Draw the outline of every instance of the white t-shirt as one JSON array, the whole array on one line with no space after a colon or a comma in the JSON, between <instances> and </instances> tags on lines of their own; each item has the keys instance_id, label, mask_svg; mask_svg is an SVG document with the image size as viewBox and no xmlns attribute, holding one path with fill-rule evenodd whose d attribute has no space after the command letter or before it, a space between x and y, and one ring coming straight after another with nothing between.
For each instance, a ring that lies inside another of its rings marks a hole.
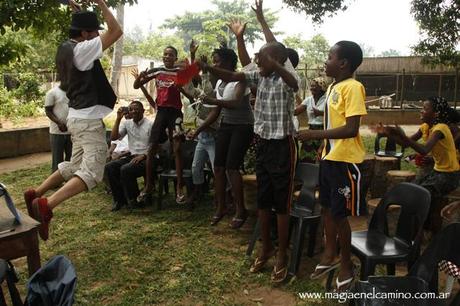
<instances>
[{"instance_id":1,"label":"white t-shirt","mask_svg":"<svg viewBox=\"0 0 460 306\"><path fill-rule=\"evenodd\" d=\"M58 86L56 86L50 90L46 93L45 100L45 107L53 107L52 111L59 121L66 124L69 110L68 104L69 100L66 95L66 93ZM66 135L70 134L68 131L64 132L60 131L57 124L50 120L50 125L49 134L55 134Z\"/></svg>"},{"instance_id":2,"label":"white t-shirt","mask_svg":"<svg viewBox=\"0 0 460 306\"><path fill-rule=\"evenodd\" d=\"M308 119L308 124L315 125L323 125L324 118L322 115L318 116L315 116L313 109L314 106L317 110L324 112L326 104L326 96L324 95L315 103L313 96L306 97L305 100L300 104L306 106L306 110Z\"/></svg>"},{"instance_id":3,"label":"white t-shirt","mask_svg":"<svg viewBox=\"0 0 460 306\"><path fill-rule=\"evenodd\" d=\"M128 146L130 153L134 155L143 154L147 154L149 143L150 135L153 123L153 122L145 117L136 124L132 119L126 120L121 123L119 127L119 133L120 137L125 137L123 136L128 135Z\"/></svg>"},{"instance_id":4,"label":"white t-shirt","mask_svg":"<svg viewBox=\"0 0 460 306\"><path fill-rule=\"evenodd\" d=\"M81 71L87 71L93 68L94 62L102 57L103 53L102 46L102 42L99 36L93 39L84 41L77 43L73 51L74 55L73 61L76 68ZM102 119L113 111L110 108L102 105L96 105L91 107L76 110L78 109L69 108L69 113L68 118L93 119Z\"/></svg>"}]
</instances>

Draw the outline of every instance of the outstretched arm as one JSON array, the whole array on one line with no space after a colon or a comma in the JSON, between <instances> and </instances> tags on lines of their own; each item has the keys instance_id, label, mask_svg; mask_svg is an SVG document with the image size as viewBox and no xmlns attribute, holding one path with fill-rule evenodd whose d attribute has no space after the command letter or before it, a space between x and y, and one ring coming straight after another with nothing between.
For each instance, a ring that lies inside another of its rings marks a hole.
<instances>
[{"instance_id":1,"label":"outstretched arm","mask_svg":"<svg viewBox=\"0 0 460 306\"><path fill-rule=\"evenodd\" d=\"M281 77L286 84L296 92L297 92L299 88L297 80L291 72L290 72L281 64L268 55L263 56L259 53L259 62L260 66L262 66L266 67L270 70L274 71L281 76Z\"/></svg>"},{"instance_id":2,"label":"outstretched arm","mask_svg":"<svg viewBox=\"0 0 460 306\"><path fill-rule=\"evenodd\" d=\"M206 63L206 60L207 59L203 58L200 60L195 61L203 72L209 72L218 78L221 79L226 82L245 81L245 77L244 73L231 71L229 70L219 68L210 66Z\"/></svg>"},{"instance_id":3,"label":"outstretched arm","mask_svg":"<svg viewBox=\"0 0 460 306\"><path fill-rule=\"evenodd\" d=\"M251 59L247 51L245 44L244 38L244 34L246 27L247 23L241 23L241 21L237 20L232 20L228 25L229 29L233 32L236 38L237 44L238 56L243 67L246 66L251 63Z\"/></svg>"},{"instance_id":4,"label":"outstretched arm","mask_svg":"<svg viewBox=\"0 0 460 306\"><path fill-rule=\"evenodd\" d=\"M107 31L101 34L102 49L105 50L115 43L121 36L123 32L119 24L107 6L104 0L92 0L97 4L100 9L105 20L107 24Z\"/></svg>"},{"instance_id":5,"label":"outstretched arm","mask_svg":"<svg viewBox=\"0 0 460 306\"><path fill-rule=\"evenodd\" d=\"M234 109L239 107L243 101L246 86L245 82L238 82L238 83L235 88L235 99L231 100L223 100L210 97L205 97L202 101L206 104L214 105L230 109Z\"/></svg>"},{"instance_id":6,"label":"outstretched arm","mask_svg":"<svg viewBox=\"0 0 460 306\"><path fill-rule=\"evenodd\" d=\"M142 85L138 88L140 88L150 105L155 109L156 109L156 104L154 100L150 94L148 92L144 85ZM136 68L134 68L131 72L131 74L136 80L139 76L138 69Z\"/></svg>"},{"instance_id":7,"label":"outstretched arm","mask_svg":"<svg viewBox=\"0 0 460 306\"><path fill-rule=\"evenodd\" d=\"M196 42L192 39L190 43L189 50L190 48L190 54L191 62L192 64L195 60L196 52L199 46Z\"/></svg>"},{"instance_id":8,"label":"outstretched arm","mask_svg":"<svg viewBox=\"0 0 460 306\"><path fill-rule=\"evenodd\" d=\"M255 0L255 7L251 6L252 10L256 13L257 20L258 20L261 26L267 43L273 42L277 41L274 35L268 25L265 19L263 12L263 0Z\"/></svg>"},{"instance_id":9,"label":"outstretched arm","mask_svg":"<svg viewBox=\"0 0 460 306\"><path fill-rule=\"evenodd\" d=\"M359 134L360 117L362 117L358 115L356 116L346 117L346 124L343 126L337 128L324 130L307 130L303 131L298 134L298 138L303 141L311 139L343 139L352 138Z\"/></svg>"}]
</instances>

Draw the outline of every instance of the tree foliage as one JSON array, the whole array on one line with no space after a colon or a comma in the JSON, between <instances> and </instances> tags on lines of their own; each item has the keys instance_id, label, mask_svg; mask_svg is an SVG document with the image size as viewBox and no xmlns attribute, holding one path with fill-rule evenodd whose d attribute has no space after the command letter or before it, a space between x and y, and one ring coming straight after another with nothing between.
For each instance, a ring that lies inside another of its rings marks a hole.
<instances>
[{"instance_id":1,"label":"tree foliage","mask_svg":"<svg viewBox=\"0 0 460 306\"><path fill-rule=\"evenodd\" d=\"M444 64L456 67L460 67L460 53L457 49L460 39L460 1L456 0L412 0L412 13L419 24L421 37L419 43L413 47L416 54L424 55L427 63L435 64Z\"/></svg>"},{"instance_id":2,"label":"tree foliage","mask_svg":"<svg viewBox=\"0 0 460 306\"><path fill-rule=\"evenodd\" d=\"M21 57L28 50L18 43L17 39L22 40L21 38L10 36L6 39L4 38L8 31L17 32L23 30L32 30L35 36L45 40L51 32L58 32L63 38L67 36L67 31L70 24L71 13L68 7L60 4L58 0L0 0L0 34L2 37L0 41L0 65L4 65ZM116 7L119 3L127 3L132 4L137 2L137 0L107 0L107 4L112 7Z\"/></svg>"},{"instance_id":3,"label":"tree foliage","mask_svg":"<svg viewBox=\"0 0 460 306\"><path fill-rule=\"evenodd\" d=\"M392 49L389 49L384 51L379 54L380 57L394 57L401 56L400 52L396 50Z\"/></svg>"},{"instance_id":4,"label":"tree foliage","mask_svg":"<svg viewBox=\"0 0 460 306\"><path fill-rule=\"evenodd\" d=\"M300 62L299 67L303 68L306 64L309 69L319 68L323 66L327 58L330 47L326 39L321 34L317 34L310 39L309 40L305 40L300 37L300 35L290 36L286 37L283 42L287 47L292 48L298 52L300 56Z\"/></svg>"},{"instance_id":5,"label":"tree foliage","mask_svg":"<svg viewBox=\"0 0 460 306\"><path fill-rule=\"evenodd\" d=\"M210 9L199 13L186 12L186 13L166 20L162 27L166 29L175 30L177 35L181 37L187 46L193 37L200 45L199 52L204 53L208 53L213 49L218 47L224 41L230 48L236 48L236 41L233 35L227 28L226 24L233 19L238 19L244 22L248 22L246 29L245 36L246 42L253 44L256 40L263 39L262 31L257 21L256 16L252 11L248 2L243 0L233 1L213 0L214 9ZM277 19L274 13L269 10L265 10L264 14L269 26L273 27Z\"/></svg>"},{"instance_id":6,"label":"tree foliage","mask_svg":"<svg viewBox=\"0 0 460 306\"><path fill-rule=\"evenodd\" d=\"M283 0L288 6L299 12L304 12L312 18L313 22L317 23L321 23L325 17L329 17L335 15L338 11L342 11L347 9L348 5L352 0Z\"/></svg>"},{"instance_id":7,"label":"tree foliage","mask_svg":"<svg viewBox=\"0 0 460 306\"><path fill-rule=\"evenodd\" d=\"M411 0L411 12L419 26L421 36L418 44L413 47L414 53L425 57L425 62L433 64L442 64L456 67L460 67L460 55L458 50L458 46L460 42L460 1L456 0ZM297 11L301 11L312 17L313 21L319 24L326 17L333 15L337 12L345 9L354 0L283 0L287 5Z\"/></svg>"},{"instance_id":8,"label":"tree foliage","mask_svg":"<svg viewBox=\"0 0 460 306\"><path fill-rule=\"evenodd\" d=\"M182 38L175 35L166 35L159 32L150 33L147 37L139 40L134 37L139 33L128 32L125 37L124 46L123 44L124 51L122 52L126 55L135 55L139 56L153 59L158 60L162 59L164 48L170 45L174 47L178 50L178 58L182 59L187 56L185 52L185 46L184 42Z\"/></svg>"}]
</instances>

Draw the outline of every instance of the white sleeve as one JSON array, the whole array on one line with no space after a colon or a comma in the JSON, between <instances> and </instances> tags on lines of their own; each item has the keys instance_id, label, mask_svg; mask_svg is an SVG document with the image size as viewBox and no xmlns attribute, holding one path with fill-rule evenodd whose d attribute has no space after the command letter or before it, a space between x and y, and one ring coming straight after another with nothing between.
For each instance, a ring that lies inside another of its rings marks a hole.
<instances>
[{"instance_id":1,"label":"white sleeve","mask_svg":"<svg viewBox=\"0 0 460 306\"><path fill-rule=\"evenodd\" d=\"M309 102L309 98L311 97L309 97L305 98L302 102L301 105L308 107Z\"/></svg>"},{"instance_id":2,"label":"white sleeve","mask_svg":"<svg viewBox=\"0 0 460 306\"><path fill-rule=\"evenodd\" d=\"M81 71L86 71L92 69L94 61L101 58L103 54L102 46L102 42L99 36L90 40L86 40L77 44L74 49L74 64L77 69Z\"/></svg>"},{"instance_id":3,"label":"white sleeve","mask_svg":"<svg viewBox=\"0 0 460 306\"><path fill-rule=\"evenodd\" d=\"M297 81L297 83L300 89L301 86L301 81L299 76L297 72L288 58L285 62L284 64L284 68L290 72L295 78Z\"/></svg>"},{"instance_id":4,"label":"white sleeve","mask_svg":"<svg viewBox=\"0 0 460 306\"><path fill-rule=\"evenodd\" d=\"M317 105L317 109L320 111L324 111L325 110L326 102L326 98L324 94L319 100Z\"/></svg>"},{"instance_id":5,"label":"white sleeve","mask_svg":"<svg viewBox=\"0 0 460 306\"><path fill-rule=\"evenodd\" d=\"M44 106L46 107L50 106L54 106L55 104L55 91L52 89L46 93L45 99L45 103Z\"/></svg>"},{"instance_id":6,"label":"white sleeve","mask_svg":"<svg viewBox=\"0 0 460 306\"><path fill-rule=\"evenodd\" d=\"M119 139L125 138L123 137L127 134L126 121L124 121L120 124L119 129Z\"/></svg>"}]
</instances>

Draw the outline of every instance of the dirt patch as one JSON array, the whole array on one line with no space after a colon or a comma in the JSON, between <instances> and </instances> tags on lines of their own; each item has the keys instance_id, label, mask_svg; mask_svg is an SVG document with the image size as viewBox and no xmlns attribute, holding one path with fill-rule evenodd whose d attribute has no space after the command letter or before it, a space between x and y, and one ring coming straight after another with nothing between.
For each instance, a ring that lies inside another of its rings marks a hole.
<instances>
[{"instance_id":1,"label":"dirt patch","mask_svg":"<svg viewBox=\"0 0 460 306\"><path fill-rule=\"evenodd\" d=\"M286 292L276 288L261 286L263 287L251 287L253 286L243 289L237 292L232 293L223 297L224 299L236 304L247 305L254 305L275 306L296 305L297 301L296 297L291 293Z\"/></svg>"},{"instance_id":2,"label":"dirt patch","mask_svg":"<svg viewBox=\"0 0 460 306\"><path fill-rule=\"evenodd\" d=\"M51 162L51 152L44 152L42 153L38 153L32 154L11 158L0 159L0 174L18 170L21 169L25 169L32 168L39 165ZM51 172L51 167L50 170Z\"/></svg>"},{"instance_id":3,"label":"dirt patch","mask_svg":"<svg viewBox=\"0 0 460 306\"><path fill-rule=\"evenodd\" d=\"M49 127L49 119L45 116L36 116L38 117L33 117L23 118L16 120L12 120L0 119L0 131L3 131L15 129L26 128Z\"/></svg>"}]
</instances>

